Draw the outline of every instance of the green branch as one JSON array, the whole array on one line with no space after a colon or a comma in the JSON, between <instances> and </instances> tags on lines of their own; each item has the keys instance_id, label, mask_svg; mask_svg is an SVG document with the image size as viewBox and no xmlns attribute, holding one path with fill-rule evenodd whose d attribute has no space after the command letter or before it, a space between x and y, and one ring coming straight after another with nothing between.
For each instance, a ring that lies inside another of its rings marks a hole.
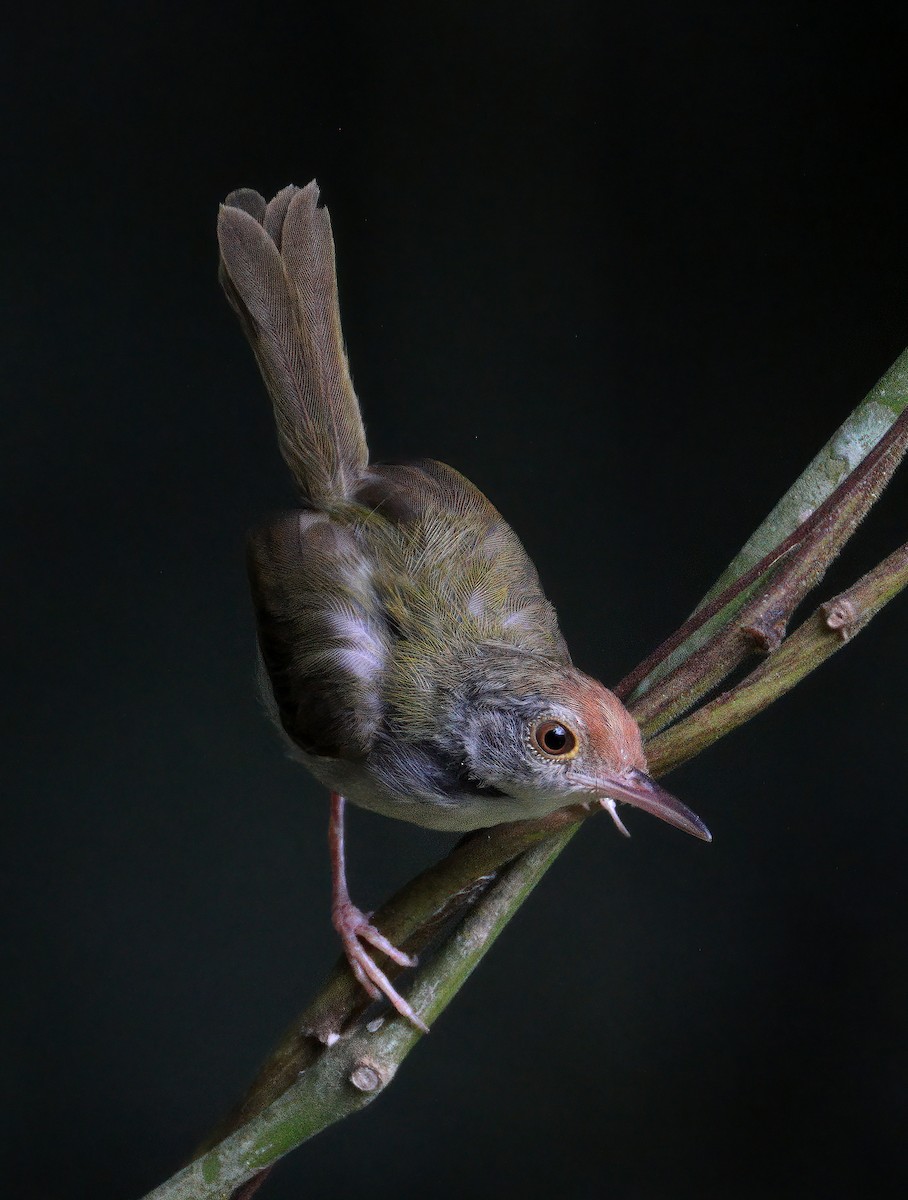
<instances>
[{"instance_id":1,"label":"green branch","mask_svg":"<svg viewBox=\"0 0 908 1200\"><path fill-rule=\"evenodd\" d=\"M736 611L703 644L634 699L633 710L646 736L654 735L716 686L752 654L775 651L783 641L792 612L823 578L825 572L884 489L908 448L908 409L895 420L865 457L803 524L748 573L759 577L733 607Z\"/></svg>"},{"instance_id":2,"label":"green branch","mask_svg":"<svg viewBox=\"0 0 908 1200\"><path fill-rule=\"evenodd\" d=\"M812 512L823 503L874 447L908 404L908 348L892 365L824 446L739 552L703 599L701 605L745 571L763 555L766 546L783 539L803 522L805 513Z\"/></svg>"},{"instance_id":3,"label":"green branch","mask_svg":"<svg viewBox=\"0 0 908 1200\"><path fill-rule=\"evenodd\" d=\"M907 348L823 447L750 538L696 607L695 615L699 614L725 590L750 573L758 563L783 543L819 508L862 462L908 405L908 352ZM728 624L753 593L746 591L691 630L690 634L660 655L662 648L647 660L646 667L627 690L638 697L694 653L721 627Z\"/></svg>"},{"instance_id":4,"label":"green branch","mask_svg":"<svg viewBox=\"0 0 908 1200\"><path fill-rule=\"evenodd\" d=\"M387 1086L420 1035L398 1015L365 1024L359 1019L366 1002L342 964L263 1067L248 1096L191 1164L147 1196L147 1200L227 1200L242 1184L247 1198L275 1161L321 1129L365 1106ZM479 832L460 844L446 859L414 879L376 915L376 922L393 941L409 951L422 950L442 933L441 946L418 970L408 994L411 1005L430 1023L441 1013L587 815L581 808L557 811L541 821L517 823ZM908 398L908 351L826 447L856 447L845 460L846 480L830 479L830 456L823 451L722 577L732 583L758 568L760 587L772 589L787 603L802 588L808 591L877 495L905 447L889 429ZM784 693L858 631L908 580L908 545L814 615L785 641L743 682L663 732L647 745L651 770L660 776L743 722ZM678 662L697 659L703 672L734 661L748 597L746 588L741 604L731 604L701 630L705 637L696 655L684 644ZM814 496L815 511L832 497L838 485L838 499L811 526L813 542L803 537L781 563L759 570L761 560L778 553L793 506L785 504L794 494ZM647 700L643 694L628 706L639 718ZM825 556L819 572L810 570L812 552ZM857 470L870 455L870 468ZM703 681L693 672L693 687ZM880 406L892 415L885 421Z\"/></svg>"},{"instance_id":5,"label":"green branch","mask_svg":"<svg viewBox=\"0 0 908 1200\"><path fill-rule=\"evenodd\" d=\"M651 768L657 775L695 756L708 746L750 719L792 688L866 626L876 613L908 584L908 546L907 542L849 589L824 604L790 636L772 656L733 689L722 694L648 743L647 750Z\"/></svg>"},{"instance_id":6,"label":"green branch","mask_svg":"<svg viewBox=\"0 0 908 1200\"><path fill-rule=\"evenodd\" d=\"M323 1051L315 1063L268 1108L148 1196L148 1200L228 1200L236 1188L325 1127L364 1108L391 1082L401 1062L422 1036L407 1021L396 1015L391 1019L361 1026ZM412 1006L430 1023L442 1013L509 920L569 840L577 825L531 850L479 902L439 952L430 967L420 972L409 995Z\"/></svg>"}]
</instances>

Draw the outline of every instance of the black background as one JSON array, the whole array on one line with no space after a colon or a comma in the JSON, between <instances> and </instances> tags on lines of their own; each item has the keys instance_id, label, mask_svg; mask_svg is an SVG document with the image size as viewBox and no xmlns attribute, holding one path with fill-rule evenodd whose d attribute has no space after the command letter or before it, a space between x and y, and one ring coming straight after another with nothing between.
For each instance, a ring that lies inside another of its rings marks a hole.
<instances>
[{"instance_id":1,"label":"black background","mask_svg":"<svg viewBox=\"0 0 908 1200\"><path fill-rule=\"evenodd\" d=\"M4 1178L18 1197L136 1197L165 1178L232 1101L333 960L324 794L283 752L257 706L242 547L245 529L292 497L253 360L215 282L216 203L236 185L272 191L317 175L334 220L346 336L375 458L432 455L458 466L505 512L535 558L579 664L608 682L618 679L682 619L765 513L908 341L904 27L853 9L839 22L794 5L565 4L202 7L131 4L34 8L8 47L14 118L5 191L8 483L4 629L10 635L4 853ZM281 1164L263 1195L680 1197L885 1195L900 1190L905 1060L906 606L899 600L854 644L768 713L673 776L670 784L713 828L711 848L633 814L627 843L601 818L584 830L387 1093L365 1114L331 1129ZM351 837L355 896L368 907L444 850L452 839L354 812ZM896 482L822 590L828 596L905 539L906 482Z\"/></svg>"}]
</instances>

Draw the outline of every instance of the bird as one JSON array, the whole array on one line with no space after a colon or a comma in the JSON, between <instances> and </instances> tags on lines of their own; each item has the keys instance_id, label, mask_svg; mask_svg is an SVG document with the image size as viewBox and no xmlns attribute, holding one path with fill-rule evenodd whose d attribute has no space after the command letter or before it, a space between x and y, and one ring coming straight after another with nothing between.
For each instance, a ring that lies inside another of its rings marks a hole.
<instances>
[{"instance_id":1,"label":"bird","mask_svg":"<svg viewBox=\"0 0 908 1200\"><path fill-rule=\"evenodd\" d=\"M702 840L712 839L701 819L649 777L639 726L611 690L575 667L534 565L514 531L480 490L453 468L435 460L383 465L371 462L341 329L331 220L314 180L304 187L286 186L269 201L248 187L231 192L218 211L219 279L252 348L271 400L280 450L298 489L298 507L275 516L248 536L247 557L265 705L295 758L330 791L329 841L332 861L332 920L353 975L371 999L384 998L423 1033L427 1025L376 962L376 950L403 967L416 961L392 944L350 898L344 852L345 803L426 827L460 833L546 814L573 804L604 808L627 835L617 803L637 807Z\"/></svg>"}]
</instances>

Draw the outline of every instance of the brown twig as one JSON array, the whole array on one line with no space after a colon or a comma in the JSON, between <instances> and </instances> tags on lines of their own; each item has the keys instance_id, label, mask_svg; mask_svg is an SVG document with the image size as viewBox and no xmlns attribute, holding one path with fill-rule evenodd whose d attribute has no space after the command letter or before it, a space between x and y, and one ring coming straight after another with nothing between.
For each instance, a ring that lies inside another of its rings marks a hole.
<instances>
[{"instance_id":1,"label":"brown twig","mask_svg":"<svg viewBox=\"0 0 908 1200\"><path fill-rule=\"evenodd\" d=\"M889 600L908 584L908 547L906 543L846 591L824 603L762 664L735 687L717 697L648 743L648 759L655 773L680 765L766 708L855 636Z\"/></svg>"},{"instance_id":2,"label":"brown twig","mask_svg":"<svg viewBox=\"0 0 908 1200\"><path fill-rule=\"evenodd\" d=\"M908 409L901 414L866 457L803 525L752 569L764 575L772 569L768 583L744 604L737 616L725 623L708 641L634 700L633 711L645 734L652 736L709 692L751 654L772 652L781 644L792 613L805 596L819 583L831 561L836 557L887 484L908 447ZM647 662L653 664L646 673L638 669L618 686L627 691L636 679L640 681L681 643L672 637Z\"/></svg>"}]
</instances>

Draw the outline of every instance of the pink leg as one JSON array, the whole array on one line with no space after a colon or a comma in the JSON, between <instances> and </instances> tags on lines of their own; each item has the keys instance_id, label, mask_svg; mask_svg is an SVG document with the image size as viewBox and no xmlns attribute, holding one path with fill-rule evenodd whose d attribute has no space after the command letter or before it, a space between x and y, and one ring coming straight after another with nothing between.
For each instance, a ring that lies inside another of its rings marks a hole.
<instances>
[{"instance_id":1,"label":"pink leg","mask_svg":"<svg viewBox=\"0 0 908 1200\"><path fill-rule=\"evenodd\" d=\"M383 994L391 1003L395 1009L424 1034L428 1029L378 966L362 943L368 943L401 966L415 966L416 960L398 949L375 927L369 923L368 917L351 902L346 880L344 844L344 797L332 792L329 831L329 841L332 865L332 922L341 939L346 957L356 979L373 999L377 999Z\"/></svg>"}]
</instances>

